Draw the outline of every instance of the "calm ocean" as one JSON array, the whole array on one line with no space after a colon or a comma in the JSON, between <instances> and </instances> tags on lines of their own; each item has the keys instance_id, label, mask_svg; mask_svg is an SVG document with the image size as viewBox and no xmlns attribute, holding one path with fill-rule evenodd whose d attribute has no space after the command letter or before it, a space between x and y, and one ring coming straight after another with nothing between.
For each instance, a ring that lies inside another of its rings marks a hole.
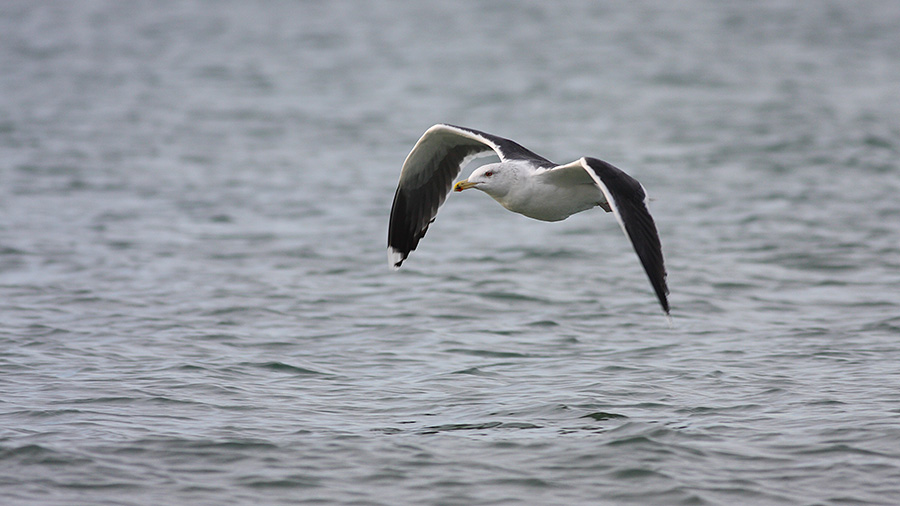
<instances>
[{"instance_id":1,"label":"calm ocean","mask_svg":"<svg viewBox=\"0 0 900 506\"><path fill-rule=\"evenodd\" d=\"M4 0L0 6L0 504L9 505L648 505L900 505L900 2L884 0L794 2L689 0L677 2L519 1L60 1ZM641 181L650 194L667 261L674 327L669 328L638 261L612 216L595 209L556 224L510 214L480 192L452 193L426 236L398 273L389 270L385 253L388 215L401 164L422 131L442 121L506 136L561 164L588 154L612 162Z\"/></svg>"}]
</instances>

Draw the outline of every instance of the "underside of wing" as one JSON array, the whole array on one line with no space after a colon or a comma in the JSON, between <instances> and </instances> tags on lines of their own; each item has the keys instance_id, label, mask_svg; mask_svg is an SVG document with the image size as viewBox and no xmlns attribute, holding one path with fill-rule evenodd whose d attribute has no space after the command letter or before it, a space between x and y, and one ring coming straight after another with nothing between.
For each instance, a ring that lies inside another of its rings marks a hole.
<instances>
[{"instance_id":1,"label":"underside of wing","mask_svg":"<svg viewBox=\"0 0 900 506\"><path fill-rule=\"evenodd\" d=\"M411 251L416 249L419 241L425 234L451 189L453 182L463 167L476 157L493 153L502 156L495 144L474 131L446 125L435 125L427 130L410 152L403 165L399 182L394 197L390 218L388 236L388 253L390 265L398 269Z\"/></svg>"},{"instance_id":2,"label":"underside of wing","mask_svg":"<svg viewBox=\"0 0 900 506\"><path fill-rule=\"evenodd\" d=\"M579 166L589 176L602 191L619 224L635 250L665 313L669 315L669 306L667 298L668 290L666 279L666 273L660 240L656 226L647 206L647 197L643 186L636 180L611 164L595 158L584 157L575 162L554 168L547 173L560 171L560 176L576 178L578 176L564 174Z\"/></svg>"}]
</instances>

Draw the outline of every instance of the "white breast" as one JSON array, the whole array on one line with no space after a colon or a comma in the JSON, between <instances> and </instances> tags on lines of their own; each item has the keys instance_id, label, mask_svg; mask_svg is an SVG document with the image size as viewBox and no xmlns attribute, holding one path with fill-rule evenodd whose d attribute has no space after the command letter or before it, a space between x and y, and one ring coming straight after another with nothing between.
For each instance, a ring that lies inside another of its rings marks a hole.
<instances>
[{"instance_id":1,"label":"white breast","mask_svg":"<svg viewBox=\"0 0 900 506\"><path fill-rule=\"evenodd\" d=\"M534 179L529 179L530 184L524 185L511 192L502 199L497 199L499 203L509 210L542 221L558 221L563 220L573 214L590 209L605 201L602 191L595 184L582 184L566 187L544 184Z\"/></svg>"}]
</instances>

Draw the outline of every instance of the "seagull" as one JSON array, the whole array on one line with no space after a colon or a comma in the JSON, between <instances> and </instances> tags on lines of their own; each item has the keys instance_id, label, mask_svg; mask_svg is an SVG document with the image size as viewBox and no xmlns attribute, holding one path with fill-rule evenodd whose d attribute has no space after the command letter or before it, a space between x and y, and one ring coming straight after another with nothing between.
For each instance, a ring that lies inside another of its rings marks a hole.
<instances>
[{"instance_id":1,"label":"seagull","mask_svg":"<svg viewBox=\"0 0 900 506\"><path fill-rule=\"evenodd\" d=\"M388 258L391 268L398 269L425 234L451 189L460 192L472 188L483 191L508 210L534 219L553 222L563 220L572 215L598 206L612 213L636 252L664 312L669 315L668 290L662 249L655 223L649 211L647 192L638 181L614 166L597 158L585 157L564 165L558 165L511 140L469 128L445 124L438 124L429 128L416 143L403 164L390 215L388 235ZM461 169L474 159L495 154L501 161L479 166L465 179L453 184Z\"/></svg>"}]
</instances>

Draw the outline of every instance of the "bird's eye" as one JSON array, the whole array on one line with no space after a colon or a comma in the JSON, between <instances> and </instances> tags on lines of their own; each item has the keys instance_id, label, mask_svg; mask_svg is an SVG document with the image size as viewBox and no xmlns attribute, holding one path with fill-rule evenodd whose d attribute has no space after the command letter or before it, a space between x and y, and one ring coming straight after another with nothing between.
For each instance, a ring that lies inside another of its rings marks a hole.
<instances>
[{"instance_id":1,"label":"bird's eye","mask_svg":"<svg viewBox=\"0 0 900 506\"><path fill-rule=\"evenodd\" d=\"M493 171L488 171L483 174L487 177L491 177L494 174Z\"/></svg>"}]
</instances>

